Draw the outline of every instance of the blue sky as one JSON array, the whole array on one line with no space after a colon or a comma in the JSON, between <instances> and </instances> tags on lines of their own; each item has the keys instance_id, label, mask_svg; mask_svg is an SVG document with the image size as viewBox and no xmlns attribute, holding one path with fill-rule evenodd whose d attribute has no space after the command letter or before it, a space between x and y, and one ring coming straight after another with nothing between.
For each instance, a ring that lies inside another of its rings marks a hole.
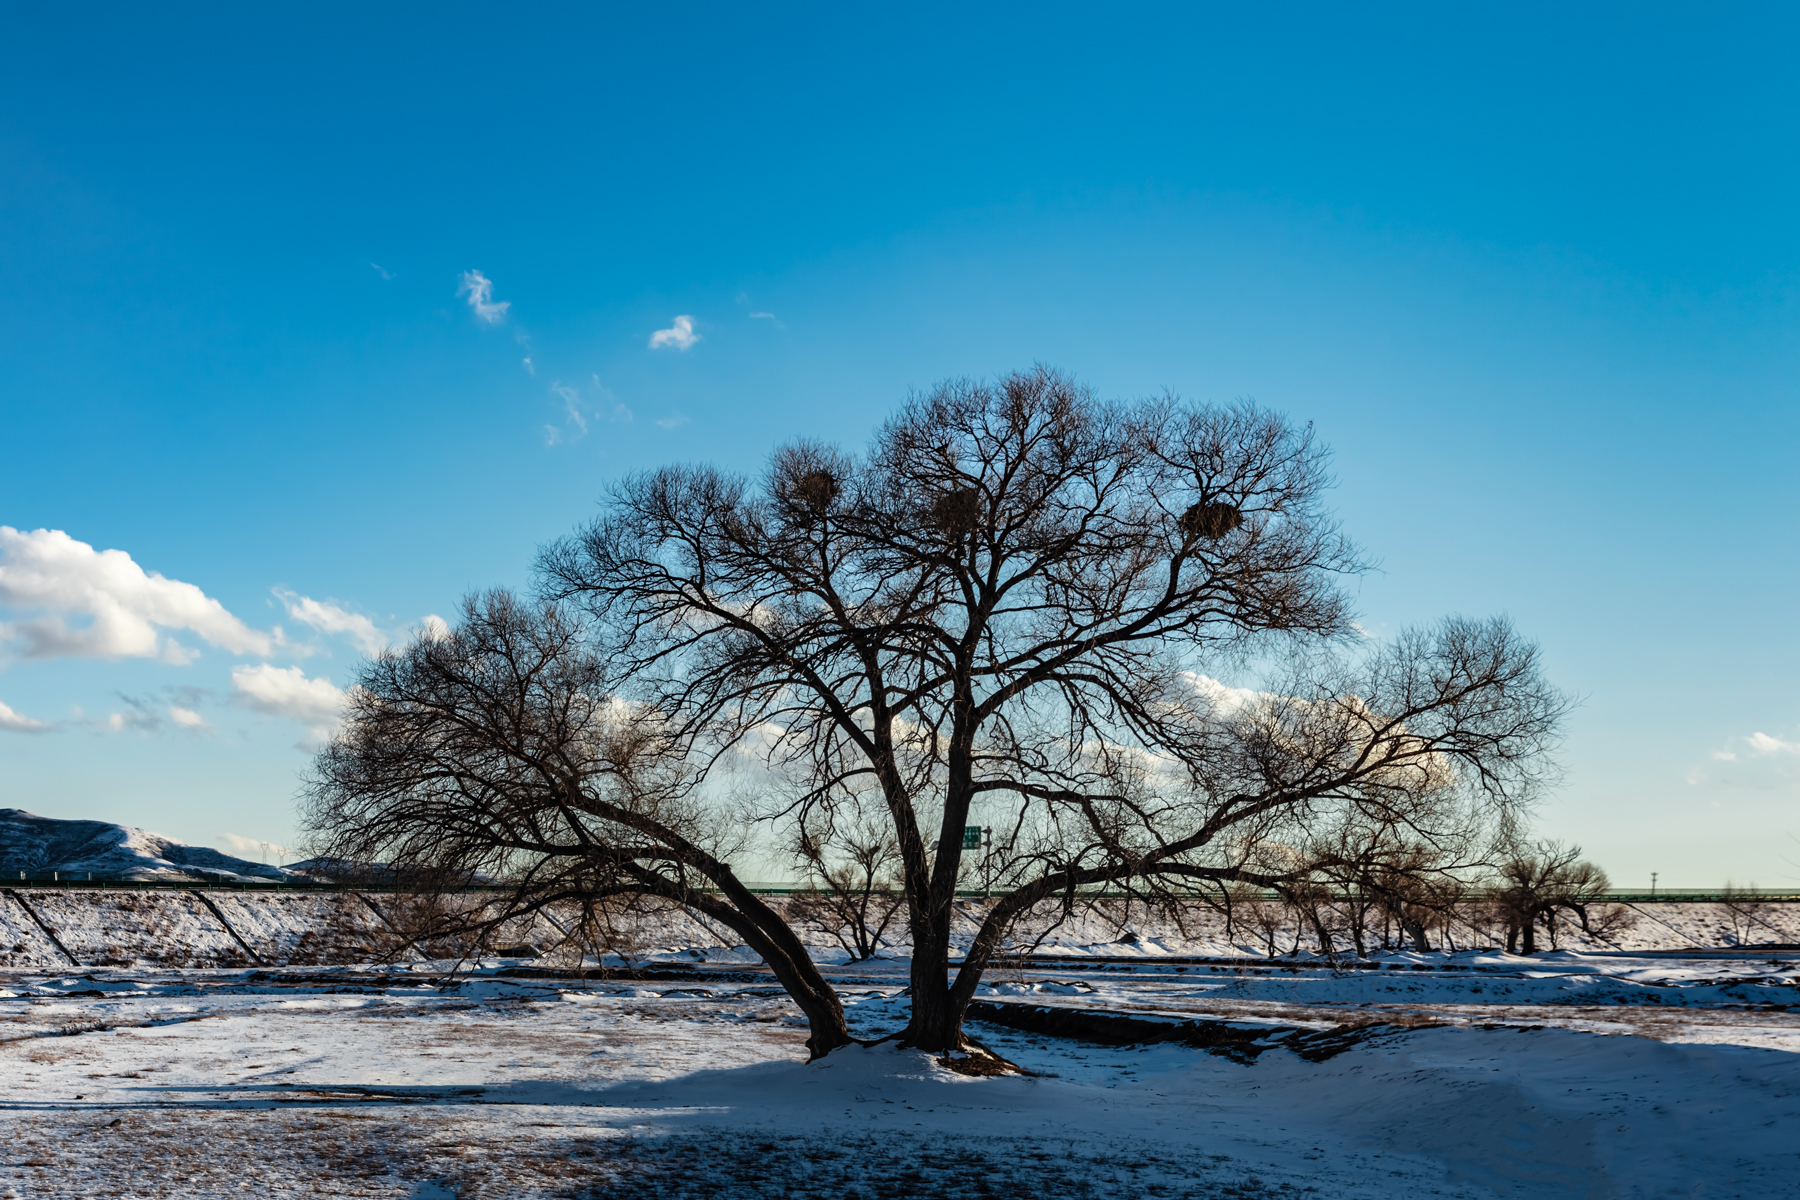
<instances>
[{"instance_id":1,"label":"blue sky","mask_svg":"<svg viewBox=\"0 0 1800 1200\"><path fill-rule=\"evenodd\" d=\"M130 822L202 844L290 843L297 772L362 647L451 608L468 588L526 582L534 548L588 516L609 477L672 459L755 469L773 444L800 433L856 446L909 389L1046 361L1116 396L1249 397L1315 424L1335 450L1338 513L1381 568L1353 585L1363 624L1377 634L1450 612L1507 614L1544 645L1554 678L1583 699L1569 727L1567 783L1539 814L1544 833L1578 841L1625 886L1800 878L1800 646L1795 635L1800 263L1795 9L1776 6L1039 6L340 7L14 10L0 83L0 497L0 623L0 805Z\"/></svg>"}]
</instances>

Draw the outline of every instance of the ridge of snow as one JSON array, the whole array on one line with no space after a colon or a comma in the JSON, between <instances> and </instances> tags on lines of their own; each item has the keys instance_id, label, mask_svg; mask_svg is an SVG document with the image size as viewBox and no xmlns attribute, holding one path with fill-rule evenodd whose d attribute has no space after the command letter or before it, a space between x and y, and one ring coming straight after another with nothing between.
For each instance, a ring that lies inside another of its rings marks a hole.
<instances>
[{"instance_id":1,"label":"ridge of snow","mask_svg":"<svg viewBox=\"0 0 1800 1200\"><path fill-rule=\"evenodd\" d=\"M47 818L16 808L0 808L0 879L43 879L54 873L67 879L92 874L96 880L243 880L274 881L292 878L294 871L241 859L211 848L187 845L144 829L103 821Z\"/></svg>"}]
</instances>

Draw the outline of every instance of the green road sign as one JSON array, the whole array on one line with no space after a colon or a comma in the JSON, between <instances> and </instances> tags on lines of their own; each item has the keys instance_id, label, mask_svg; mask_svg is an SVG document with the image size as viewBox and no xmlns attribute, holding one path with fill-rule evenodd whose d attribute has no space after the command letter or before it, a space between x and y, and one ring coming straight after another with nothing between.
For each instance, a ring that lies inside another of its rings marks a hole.
<instances>
[{"instance_id":1,"label":"green road sign","mask_svg":"<svg viewBox=\"0 0 1800 1200\"><path fill-rule=\"evenodd\" d=\"M983 829L978 826L966 826L963 833L963 848L972 849L980 847Z\"/></svg>"}]
</instances>

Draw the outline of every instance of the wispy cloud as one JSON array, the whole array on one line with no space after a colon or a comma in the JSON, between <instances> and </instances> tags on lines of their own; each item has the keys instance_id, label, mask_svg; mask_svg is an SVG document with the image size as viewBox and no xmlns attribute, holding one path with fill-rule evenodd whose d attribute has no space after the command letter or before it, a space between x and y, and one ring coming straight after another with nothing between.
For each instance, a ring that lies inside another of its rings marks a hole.
<instances>
[{"instance_id":1,"label":"wispy cloud","mask_svg":"<svg viewBox=\"0 0 1800 1200\"><path fill-rule=\"evenodd\" d=\"M300 745L311 750L328 740L337 727L347 694L323 678L308 678L299 666L282 668L264 663L253 666L242 666L232 669L231 678L237 703L255 711L292 720L306 727L307 732Z\"/></svg>"},{"instance_id":2,"label":"wispy cloud","mask_svg":"<svg viewBox=\"0 0 1800 1200\"><path fill-rule=\"evenodd\" d=\"M40 529L27 532L0 525L0 607L42 614L17 624L0 624L0 642L23 641L25 657L161 658L174 663L190 662L196 652L159 633L159 629L190 631L208 643L236 654L268 655L276 639L243 623L197 586L143 570L124 550L97 550L59 530ZM71 617L86 618L86 624L71 626Z\"/></svg>"},{"instance_id":3,"label":"wispy cloud","mask_svg":"<svg viewBox=\"0 0 1800 1200\"><path fill-rule=\"evenodd\" d=\"M246 856L254 854L281 858L289 856L291 852L289 848L269 841L244 837L234 833L227 832L219 834L219 842L222 847L235 854Z\"/></svg>"},{"instance_id":4,"label":"wispy cloud","mask_svg":"<svg viewBox=\"0 0 1800 1200\"><path fill-rule=\"evenodd\" d=\"M144 733L157 733L163 728L167 719L163 712L150 701L121 693L117 697L125 704L125 709L112 711L103 721L98 723L99 728L115 733L128 731Z\"/></svg>"},{"instance_id":5,"label":"wispy cloud","mask_svg":"<svg viewBox=\"0 0 1800 1200\"><path fill-rule=\"evenodd\" d=\"M478 270L470 270L461 273L457 295L467 297L467 302L477 318L489 324L497 324L503 321L510 306L510 301L493 301L493 283Z\"/></svg>"},{"instance_id":6,"label":"wispy cloud","mask_svg":"<svg viewBox=\"0 0 1800 1200\"><path fill-rule=\"evenodd\" d=\"M1706 769L1696 768L1687 772L1686 781L1692 785L1718 789L1760 791L1783 790L1800 790L1800 738L1786 738L1756 731L1747 736L1733 737L1722 747L1711 751L1710 758L1713 765Z\"/></svg>"},{"instance_id":7,"label":"wispy cloud","mask_svg":"<svg viewBox=\"0 0 1800 1200\"><path fill-rule=\"evenodd\" d=\"M656 420L656 424L663 429L671 430L689 423L689 417L679 414L673 414L667 417Z\"/></svg>"},{"instance_id":8,"label":"wispy cloud","mask_svg":"<svg viewBox=\"0 0 1800 1200\"><path fill-rule=\"evenodd\" d=\"M48 723L25 716L0 701L0 732L23 733L29 734L49 732L52 726Z\"/></svg>"},{"instance_id":9,"label":"wispy cloud","mask_svg":"<svg viewBox=\"0 0 1800 1200\"><path fill-rule=\"evenodd\" d=\"M678 315L673 320L671 328L654 331L649 340L649 348L656 349L671 347L684 352L688 350L702 338L695 332L693 318L689 315Z\"/></svg>"},{"instance_id":10,"label":"wispy cloud","mask_svg":"<svg viewBox=\"0 0 1800 1200\"><path fill-rule=\"evenodd\" d=\"M1759 731L1754 733L1745 739L1752 750L1761 755L1778 754L1800 754L1800 742L1791 742L1776 738Z\"/></svg>"},{"instance_id":11,"label":"wispy cloud","mask_svg":"<svg viewBox=\"0 0 1800 1200\"><path fill-rule=\"evenodd\" d=\"M785 324L774 314L770 312L759 311L748 314L751 320L766 320L772 322L775 327L785 329Z\"/></svg>"},{"instance_id":12,"label":"wispy cloud","mask_svg":"<svg viewBox=\"0 0 1800 1200\"><path fill-rule=\"evenodd\" d=\"M613 402L608 418L611 423L628 424L632 422L634 417L633 411L622 402ZM613 394L602 385L598 375L592 377L599 405L614 399Z\"/></svg>"},{"instance_id":13,"label":"wispy cloud","mask_svg":"<svg viewBox=\"0 0 1800 1200\"><path fill-rule=\"evenodd\" d=\"M577 436L584 435L589 427L580 405L580 397L577 389L557 381L551 385L549 392L563 401L567 421L577 432Z\"/></svg>"},{"instance_id":14,"label":"wispy cloud","mask_svg":"<svg viewBox=\"0 0 1800 1200\"><path fill-rule=\"evenodd\" d=\"M366 654L373 655L385 647L391 639L368 617L351 611L331 600L321 601L277 587L273 592L282 602L289 616L325 634L347 636Z\"/></svg>"},{"instance_id":15,"label":"wispy cloud","mask_svg":"<svg viewBox=\"0 0 1800 1200\"><path fill-rule=\"evenodd\" d=\"M395 276L377 263L371 263L370 265L375 272L385 281L392 280Z\"/></svg>"}]
</instances>

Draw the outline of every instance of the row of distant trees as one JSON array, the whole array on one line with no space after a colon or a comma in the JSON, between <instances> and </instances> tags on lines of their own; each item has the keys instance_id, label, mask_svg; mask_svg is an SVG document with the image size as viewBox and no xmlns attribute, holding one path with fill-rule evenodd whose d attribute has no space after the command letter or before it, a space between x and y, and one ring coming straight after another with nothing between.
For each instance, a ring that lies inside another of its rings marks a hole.
<instances>
[{"instance_id":1,"label":"row of distant trees","mask_svg":"<svg viewBox=\"0 0 1800 1200\"><path fill-rule=\"evenodd\" d=\"M782 447L754 481L702 466L668 467L618 481L592 523L541 551L534 596L492 592L469 598L454 625L372 658L360 673L341 732L315 761L304 811L316 855L393 865L448 892L480 874L511 886L494 922L541 910L580 911L571 939L602 948L631 913L672 906L729 931L760 954L808 1018L815 1057L852 1041L838 999L801 944L794 911L750 892L743 870L792 854L820 884L813 905L860 903L904 923L912 970L906 1044L937 1052L970 1051L961 1022L981 977L1030 915L1107 894L1176 907L1254 888L1305 901L1349 882L1419 929L1439 894L1515 861L1532 801L1556 775L1550 755L1569 700L1543 679L1537 649L1502 620L1455 617L1376 640L1355 628L1344 586L1366 562L1325 509L1326 455L1311 430L1254 407L1108 401L1042 367L988 384L950 383L906 401L860 457L805 440ZM993 899L954 971L950 959L957 892L975 877ZM994 829L991 846L965 851L964 832L977 810ZM1542 913L1521 898L1517 938L1529 950ZM890 859L857 891L871 836ZM1520 896L1561 895L1527 871Z\"/></svg>"},{"instance_id":2,"label":"row of distant trees","mask_svg":"<svg viewBox=\"0 0 1800 1200\"><path fill-rule=\"evenodd\" d=\"M1008 951L1028 954L1055 933L1068 918L1094 909L1123 927L1134 913L1160 918L1184 933L1199 911L1222 917L1226 942L1259 944L1267 955L1296 954L1308 947L1328 958L1397 949L1425 951L1467 949L1504 945L1508 952L1536 954L1542 938L1557 947L1562 930L1572 926L1604 942L1634 926L1637 914L1628 906L1607 901L1610 882L1599 868L1580 859L1580 848L1540 840L1511 848L1498 864L1451 872L1421 859L1416 851L1402 864L1376 857L1350 862L1339 860L1309 877L1289 879L1271 890L1236 881L1179 898L1156 897L1139 904L1128 894L1064 897L1015 926ZM885 831L870 826L849 841L842 856L827 862L816 843L808 842L798 857L808 881L789 898L787 919L838 944L856 962L895 945L906 896L898 875L899 855ZM1734 918L1754 912L1753 891L1727 890L1726 909Z\"/></svg>"}]
</instances>

